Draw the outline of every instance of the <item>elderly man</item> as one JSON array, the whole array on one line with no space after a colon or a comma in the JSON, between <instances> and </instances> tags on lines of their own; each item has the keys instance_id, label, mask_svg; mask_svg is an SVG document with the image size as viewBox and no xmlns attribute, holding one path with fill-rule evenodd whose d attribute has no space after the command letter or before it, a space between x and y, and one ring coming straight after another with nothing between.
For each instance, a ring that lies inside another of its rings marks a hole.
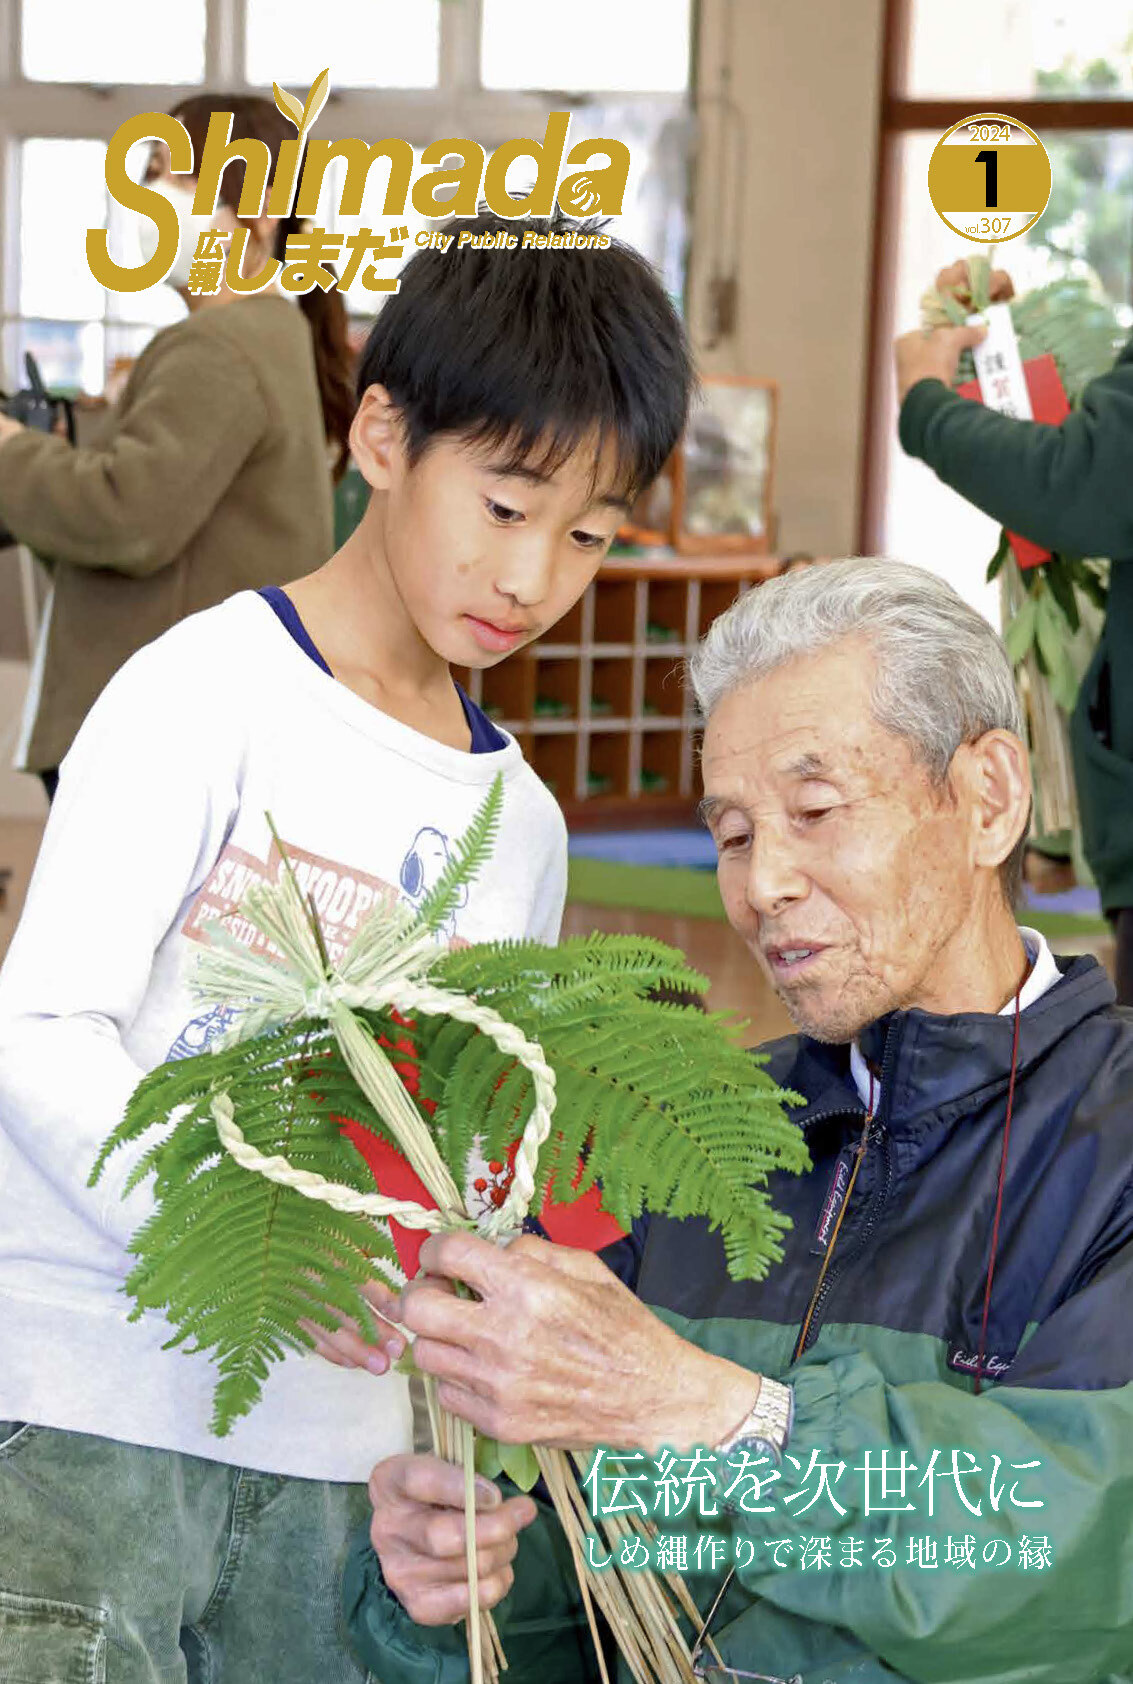
<instances>
[{"instance_id":1,"label":"elderly man","mask_svg":"<svg viewBox=\"0 0 1133 1684\"><path fill-rule=\"evenodd\" d=\"M1027 763L1010 666L992 630L940 580L892 562L847 561L781 578L741 598L710 630L691 666L706 718L703 809L718 848L720 888L729 919L790 1011L799 1033L768 1048L771 1074L805 1101L795 1114L814 1163L808 1175L772 1177L772 1201L793 1220L782 1263L760 1284L729 1279L719 1240L702 1222L648 1219L608 1262L524 1236L504 1253L467 1234L430 1238L400 1312L445 1406L501 1440L675 1452L714 1446L732 1471L764 1457L762 1490L735 1490L714 1519L684 1512L690 1583L702 1609L734 1568L712 1626L723 1659L743 1676L832 1680L992 1680L1066 1684L1133 1676L1133 1023L1095 959L1054 960L1042 936L1016 926L1012 906L1029 809ZM384 1684L465 1677L457 1621L466 1608L461 1475L435 1458L397 1456L372 1474L373 1525L347 1571L348 1612L357 1649ZM533 1499L484 1491L477 1525L482 1599L500 1608L513 1677L546 1683L591 1675L561 1535ZM479 1302L452 1297L450 1280L471 1283Z\"/></svg>"}]
</instances>

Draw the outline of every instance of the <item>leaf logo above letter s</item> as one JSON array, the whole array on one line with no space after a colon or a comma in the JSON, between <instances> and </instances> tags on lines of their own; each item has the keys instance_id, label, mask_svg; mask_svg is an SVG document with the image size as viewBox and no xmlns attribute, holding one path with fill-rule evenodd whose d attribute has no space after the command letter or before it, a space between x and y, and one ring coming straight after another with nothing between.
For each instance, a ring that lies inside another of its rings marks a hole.
<instances>
[{"instance_id":1,"label":"leaf logo above letter s","mask_svg":"<svg viewBox=\"0 0 1133 1684\"><path fill-rule=\"evenodd\" d=\"M278 109L296 128L301 139L313 125L328 99L330 91L328 66L316 77L307 95L305 103L301 105L297 98L280 87L278 83L273 83L273 92Z\"/></svg>"}]
</instances>

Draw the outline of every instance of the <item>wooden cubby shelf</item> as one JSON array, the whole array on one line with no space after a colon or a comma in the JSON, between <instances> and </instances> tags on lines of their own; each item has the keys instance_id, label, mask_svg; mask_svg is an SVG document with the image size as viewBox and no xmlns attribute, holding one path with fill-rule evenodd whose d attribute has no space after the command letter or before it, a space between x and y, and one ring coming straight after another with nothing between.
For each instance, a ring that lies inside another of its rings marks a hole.
<instances>
[{"instance_id":1,"label":"wooden cubby shelf","mask_svg":"<svg viewBox=\"0 0 1133 1684\"><path fill-rule=\"evenodd\" d=\"M690 816L700 793L697 752L701 722L684 679L685 661L710 624L742 591L781 571L778 559L761 555L676 557L668 554L609 558L579 604L540 641L489 670L456 673L472 697L496 723L516 736L529 760L559 800L572 824L633 822L636 818L673 823Z\"/></svg>"}]
</instances>

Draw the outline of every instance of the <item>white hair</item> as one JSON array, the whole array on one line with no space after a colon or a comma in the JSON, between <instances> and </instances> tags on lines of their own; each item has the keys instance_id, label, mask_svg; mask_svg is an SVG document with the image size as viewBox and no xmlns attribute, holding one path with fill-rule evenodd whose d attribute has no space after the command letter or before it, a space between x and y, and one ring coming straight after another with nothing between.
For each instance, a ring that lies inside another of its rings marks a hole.
<instances>
[{"instance_id":1,"label":"white hair","mask_svg":"<svg viewBox=\"0 0 1133 1684\"><path fill-rule=\"evenodd\" d=\"M1011 664L1002 643L987 621L940 578L920 568L882 558L854 558L810 566L775 578L747 592L714 621L689 662L690 679L701 710L708 717L724 696L796 657L809 655L855 634L867 638L877 659L872 698L874 716L881 726L909 740L935 780L942 781L957 748L996 727L1023 737L1023 725Z\"/></svg>"}]
</instances>

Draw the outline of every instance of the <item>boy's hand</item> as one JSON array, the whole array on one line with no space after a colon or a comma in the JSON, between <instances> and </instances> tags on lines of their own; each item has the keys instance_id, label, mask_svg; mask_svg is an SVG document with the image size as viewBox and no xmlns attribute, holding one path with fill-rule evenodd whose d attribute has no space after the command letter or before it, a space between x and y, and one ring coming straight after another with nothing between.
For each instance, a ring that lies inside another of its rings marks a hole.
<instances>
[{"instance_id":1,"label":"boy's hand","mask_svg":"<svg viewBox=\"0 0 1133 1684\"><path fill-rule=\"evenodd\" d=\"M465 1550L464 1471L434 1455L400 1455L386 1459L374 1468L368 1485L374 1513L369 1534L386 1583L415 1622L427 1626L455 1623L469 1612L469 1599ZM476 1479L476 1533L479 1606L493 1608L511 1589L518 1533L537 1517L534 1500L522 1495L504 1501L498 1488L480 1475Z\"/></svg>"},{"instance_id":2,"label":"boy's hand","mask_svg":"<svg viewBox=\"0 0 1133 1684\"><path fill-rule=\"evenodd\" d=\"M342 1317L339 1329L333 1333L306 1319L299 1324L313 1339L317 1354L337 1366L365 1368L377 1375L385 1374L394 1362L404 1354L407 1342L392 1320L399 1306L399 1295L381 1282L375 1280L362 1288L363 1295L377 1314L379 1340L377 1344L367 1343L359 1324Z\"/></svg>"}]
</instances>

